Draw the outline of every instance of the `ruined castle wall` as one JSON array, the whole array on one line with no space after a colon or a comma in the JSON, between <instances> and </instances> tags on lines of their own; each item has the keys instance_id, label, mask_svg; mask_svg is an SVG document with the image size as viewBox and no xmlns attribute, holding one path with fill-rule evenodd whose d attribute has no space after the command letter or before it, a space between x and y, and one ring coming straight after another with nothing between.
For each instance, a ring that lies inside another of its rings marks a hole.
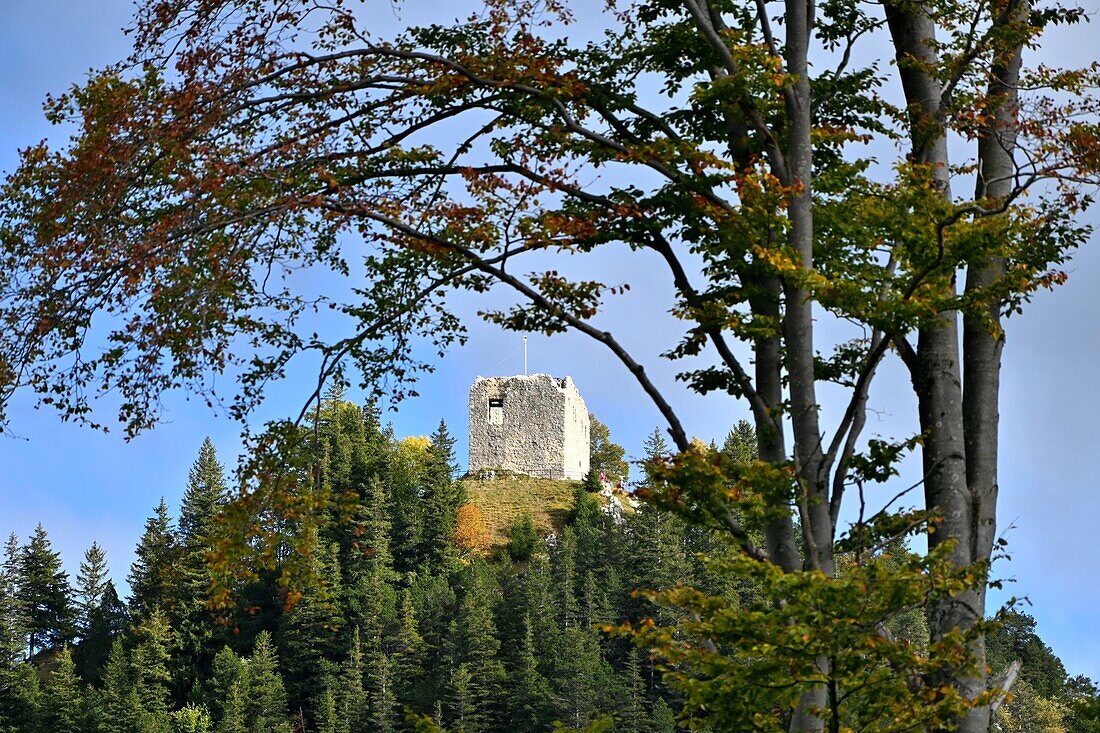
<instances>
[{"instance_id":1,"label":"ruined castle wall","mask_svg":"<svg viewBox=\"0 0 1100 733\"><path fill-rule=\"evenodd\" d=\"M569 378L558 380L548 375L538 374L527 376L479 378L470 390L470 451L469 468L471 472L498 468L533 476L558 479L582 477L587 470L588 442L588 417L583 401ZM584 434L577 429L583 412ZM583 459L578 455L583 441Z\"/></svg>"},{"instance_id":2,"label":"ruined castle wall","mask_svg":"<svg viewBox=\"0 0 1100 733\"><path fill-rule=\"evenodd\" d=\"M585 404L571 378L567 377L563 379L564 413L565 426L564 431L565 441L563 449L563 472L566 479L581 480L587 474L590 464L590 416Z\"/></svg>"}]
</instances>

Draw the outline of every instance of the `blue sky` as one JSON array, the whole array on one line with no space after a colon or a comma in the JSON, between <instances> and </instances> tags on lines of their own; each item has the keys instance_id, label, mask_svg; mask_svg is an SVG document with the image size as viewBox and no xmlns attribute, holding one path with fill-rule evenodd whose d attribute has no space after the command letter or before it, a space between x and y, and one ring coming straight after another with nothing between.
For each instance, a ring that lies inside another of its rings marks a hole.
<instances>
[{"instance_id":1,"label":"blue sky","mask_svg":"<svg viewBox=\"0 0 1100 733\"><path fill-rule=\"evenodd\" d=\"M1007 530L1012 561L998 566L1000 575L1016 579L1007 591L1029 597L1043 637L1064 660L1069 671L1100 679L1100 635L1096 634L1095 609L1100 606L1100 589L1095 580L1100 562L1100 502L1095 457L1100 454L1100 390L1095 388L1100 357L1100 254L1096 237L1071 263L1069 283L1055 293L1041 293L1023 315L1009 320L1003 385L1000 525ZM204 436L212 437L225 463L233 464L239 446L237 425L206 408L202 401L179 395L167 399L164 425L132 441L60 423L51 411L35 411L24 398L11 406L13 436L0 437L0 533L27 536L41 520L73 573L85 548L95 539L106 548L116 581L124 578L145 518L162 495L175 507L184 489L188 469ZM123 58L130 46L120 29L128 23L132 5L121 0L5 0L0 3L0 170L11 170L18 148L57 133L40 116L45 93L62 91L89 70ZM632 293L612 303L599 322L615 329L669 394L691 433L705 439L720 439L747 410L731 399L693 396L674 385L674 367L655 358L677 338L664 308L670 289L647 259L611 252L600 262L615 278L632 284ZM468 346L450 354L419 387L420 396L389 415L399 436L429 434L442 417L459 439L458 456L465 461L467 392L476 376L522 372L522 337L501 333L472 319ZM613 436L636 457L644 438L660 422L658 413L615 361L581 336L565 335L551 340L533 335L529 343L531 371L573 376L591 410L611 426ZM914 407L906 377L895 363L886 366L874 392L869 432L897 438L911 433ZM1096 26L1061 31L1040 54L1063 63L1081 63L1095 50ZM298 412L303 390L291 383L274 391L260 417L277 417ZM399 21L385 1L376 5L380 22L391 26ZM823 398L826 416L836 407L827 393ZM473 313L472 303L458 301L459 312ZM425 4L409 1L404 12Z\"/></svg>"}]
</instances>

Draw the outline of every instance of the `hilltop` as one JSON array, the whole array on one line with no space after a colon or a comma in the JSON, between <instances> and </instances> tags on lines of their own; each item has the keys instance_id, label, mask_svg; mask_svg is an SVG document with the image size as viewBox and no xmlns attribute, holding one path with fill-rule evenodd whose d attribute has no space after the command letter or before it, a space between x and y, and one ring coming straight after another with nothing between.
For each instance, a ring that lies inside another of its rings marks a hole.
<instances>
[{"instance_id":1,"label":"hilltop","mask_svg":"<svg viewBox=\"0 0 1100 733\"><path fill-rule=\"evenodd\" d=\"M476 505L481 512L490 533L494 547L507 543L509 529L518 518L525 514L530 515L541 537L551 533L560 534L573 503L573 493L578 481L537 478L516 474L510 474L483 480L467 478L461 481L466 490L468 503ZM617 488L612 492L620 501L626 514L632 512L627 493ZM598 493L597 497L605 506L610 499Z\"/></svg>"}]
</instances>

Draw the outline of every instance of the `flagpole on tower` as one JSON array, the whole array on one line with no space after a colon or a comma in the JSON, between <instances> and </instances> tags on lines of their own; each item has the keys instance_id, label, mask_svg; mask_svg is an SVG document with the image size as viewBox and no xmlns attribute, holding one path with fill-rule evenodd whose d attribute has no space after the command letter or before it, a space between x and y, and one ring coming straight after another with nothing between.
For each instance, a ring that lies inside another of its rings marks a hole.
<instances>
[{"instance_id":1,"label":"flagpole on tower","mask_svg":"<svg viewBox=\"0 0 1100 733\"><path fill-rule=\"evenodd\" d=\"M524 375L527 376L528 374L528 368L527 345L527 337L525 334L523 338L524 348Z\"/></svg>"}]
</instances>

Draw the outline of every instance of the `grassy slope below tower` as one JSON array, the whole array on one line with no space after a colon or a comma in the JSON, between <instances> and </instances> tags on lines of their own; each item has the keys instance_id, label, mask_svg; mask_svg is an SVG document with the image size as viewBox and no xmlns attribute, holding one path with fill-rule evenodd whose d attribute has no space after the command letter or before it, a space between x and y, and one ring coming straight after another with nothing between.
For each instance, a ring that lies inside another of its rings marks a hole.
<instances>
[{"instance_id":1,"label":"grassy slope below tower","mask_svg":"<svg viewBox=\"0 0 1100 733\"><path fill-rule=\"evenodd\" d=\"M512 474L502 476L498 474L496 478L485 480L466 479L462 481L467 493L468 503L476 505L481 512L491 536L493 547L507 544L509 530L515 521L524 514L530 515L542 537L550 533L560 534L568 513L573 504L573 492L579 482L567 480L556 480ZM625 492L615 491L627 514L632 511ZM599 495L602 504L608 500Z\"/></svg>"}]
</instances>

